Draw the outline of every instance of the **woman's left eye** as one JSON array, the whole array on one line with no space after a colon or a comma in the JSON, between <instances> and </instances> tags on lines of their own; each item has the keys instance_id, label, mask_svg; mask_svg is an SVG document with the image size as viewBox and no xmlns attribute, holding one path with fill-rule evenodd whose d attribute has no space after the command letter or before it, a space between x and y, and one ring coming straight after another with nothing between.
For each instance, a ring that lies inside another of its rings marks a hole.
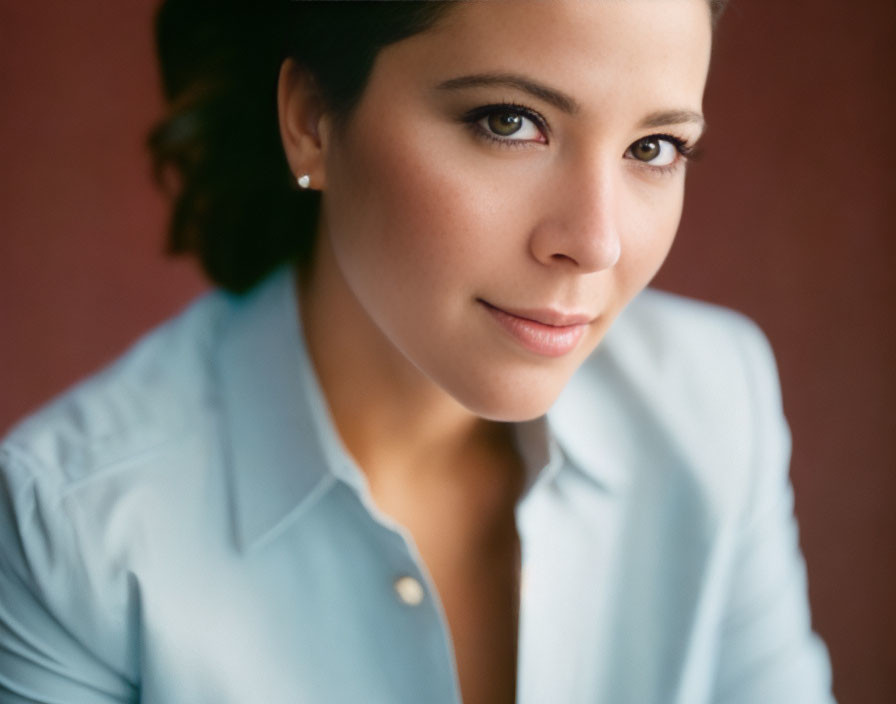
<instances>
[{"instance_id":1,"label":"woman's left eye","mask_svg":"<svg viewBox=\"0 0 896 704\"><path fill-rule=\"evenodd\" d=\"M521 109L497 106L499 107L489 108L487 112L481 111L474 119L474 124L484 136L499 142L513 143L518 142L546 142L545 132L543 128L538 122L534 115L530 115Z\"/></svg>"},{"instance_id":2,"label":"woman's left eye","mask_svg":"<svg viewBox=\"0 0 896 704\"><path fill-rule=\"evenodd\" d=\"M687 156L689 149L683 140L667 135L651 135L638 140L631 145L627 151L626 156L654 167L661 167L672 166L680 159Z\"/></svg>"}]
</instances>

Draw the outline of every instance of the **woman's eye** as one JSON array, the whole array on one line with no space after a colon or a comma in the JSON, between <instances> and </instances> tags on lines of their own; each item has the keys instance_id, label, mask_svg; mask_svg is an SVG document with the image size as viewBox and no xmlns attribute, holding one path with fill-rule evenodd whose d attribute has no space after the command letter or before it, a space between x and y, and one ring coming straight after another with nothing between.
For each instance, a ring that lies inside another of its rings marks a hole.
<instances>
[{"instance_id":1,"label":"woman's eye","mask_svg":"<svg viewBox=\"0 0 896 704\"><path fill-rule=\"evenodd\" d=\"M478 125L490 135L504 141L537 141L542 142L546 141L540 128L529 118L519 112L508 110L496 110L487 114L478 121Z\"/></svg>"},{"instance_id":2,"label":"woman's eye","mask_svg":"<svg viewBox=\"0 0 896 704\"><path fill-rule=\"evenodd\" d=\"M670 166L685 154L683 143L674 141L670 138L655 136L648 136L637 141L630 146L628 152L634 159L656 167Z\"/></svg>"}]
</instances>

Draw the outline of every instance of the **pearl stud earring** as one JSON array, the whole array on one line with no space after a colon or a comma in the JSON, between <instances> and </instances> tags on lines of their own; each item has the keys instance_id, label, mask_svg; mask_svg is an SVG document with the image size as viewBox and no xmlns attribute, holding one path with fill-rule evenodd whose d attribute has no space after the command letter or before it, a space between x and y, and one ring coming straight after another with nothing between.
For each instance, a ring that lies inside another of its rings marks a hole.
<instances>
[{"instance_id":1,"label":"pearl stud earring","mask_svg":"<svg viewBox=\"0 0 896 704\"><path fill-rule=\"evenodd\" d=\"M303 174L297 178L297 183L300 188L305 189L309 188L311 179L309 174Z\"/></svg>"}]
</instances>

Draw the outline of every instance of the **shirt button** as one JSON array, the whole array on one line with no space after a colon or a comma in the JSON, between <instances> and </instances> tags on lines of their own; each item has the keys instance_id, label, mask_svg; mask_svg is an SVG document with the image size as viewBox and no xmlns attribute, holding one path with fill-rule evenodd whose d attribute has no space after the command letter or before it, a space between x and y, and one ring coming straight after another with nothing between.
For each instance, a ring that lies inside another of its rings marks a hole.
<instances>
[{"instance_id":1,"label":"shirt button","mask_svg":"<svg viewBox=\"0 0 896 704\"><path fill-rule=\"evenodd\" d=\"M425 592L423 585L416 579L410 576L403 576L395 580L393 586L398 596L402 602L410 606L417 606L424 600Z\"/></svg>"}]
</instances>

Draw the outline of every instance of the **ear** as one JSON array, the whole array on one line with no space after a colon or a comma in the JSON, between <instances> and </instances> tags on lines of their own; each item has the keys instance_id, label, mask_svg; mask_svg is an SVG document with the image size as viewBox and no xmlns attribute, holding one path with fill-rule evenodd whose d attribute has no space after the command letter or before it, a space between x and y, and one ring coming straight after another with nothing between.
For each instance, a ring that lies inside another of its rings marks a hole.
<instances>
[{"instance_id":1,"label":"ear","mask_svg":"<svg viewBox=\"0 0 896 704\"><path fill-rule=\"evenodd\" d=\"M323 109L323 102L313 77L309 71L291 59L286 59L281 66L278 81L277 93L279 126L282 143L289 166L294 176L309 175L312 189L321 190L326 186L325 158L329 124Z\"/></svg>"}]
</instances>

